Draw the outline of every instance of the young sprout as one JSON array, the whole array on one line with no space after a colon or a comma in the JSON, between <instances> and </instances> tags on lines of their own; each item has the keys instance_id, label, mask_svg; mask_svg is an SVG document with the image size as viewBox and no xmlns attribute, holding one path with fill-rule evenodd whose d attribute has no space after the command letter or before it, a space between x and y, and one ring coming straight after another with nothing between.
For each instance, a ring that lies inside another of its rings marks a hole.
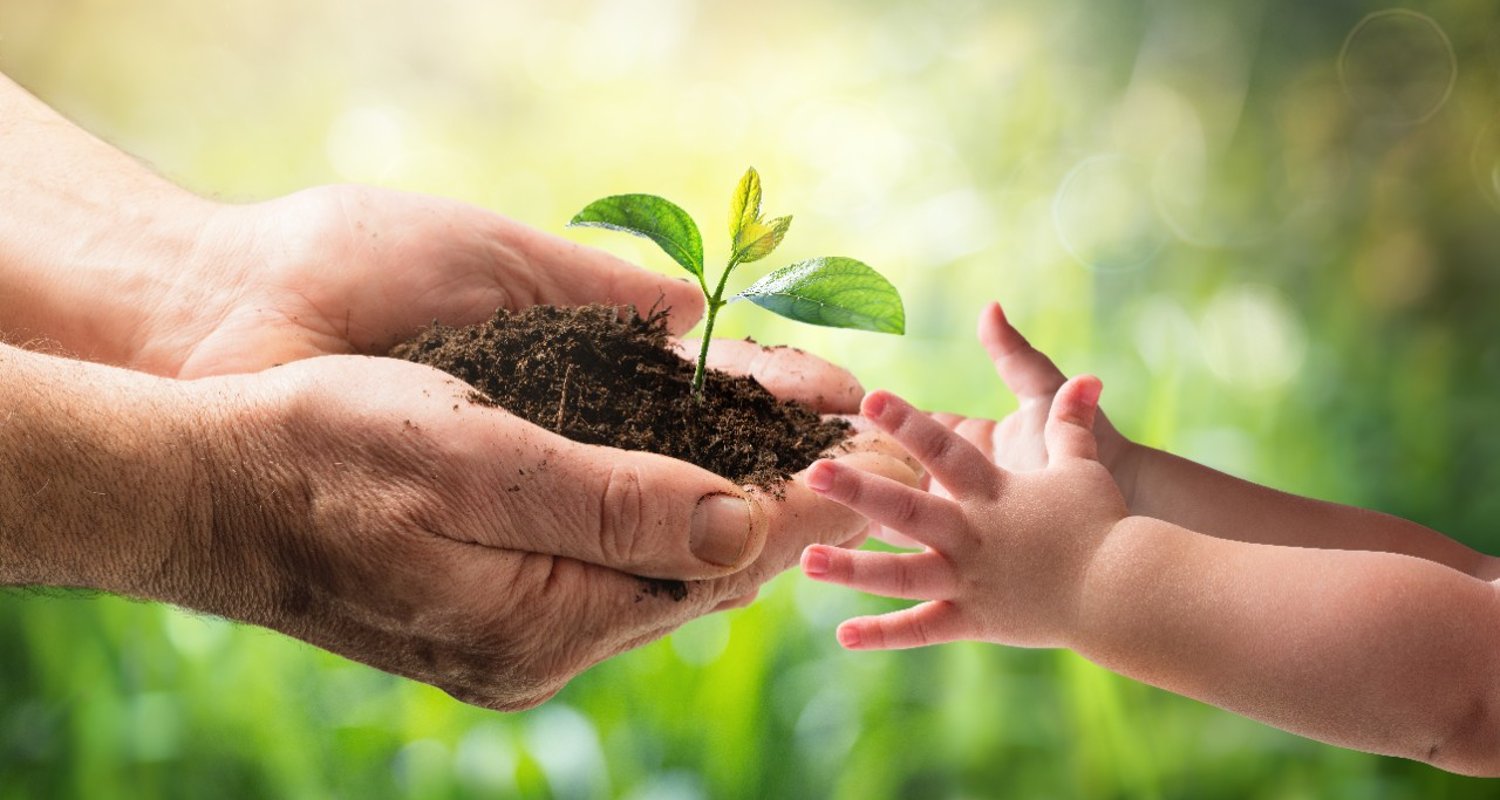
<instances>
[{"instance_id":1,"label":"young sprout","mask_svg":"<svg viewBox=\"0 0 1500 800\"><path fill-rule=\"evenodd\" d=\"M696 278L706 300L705 330L693 382L693 393L701 398L708 348L719 309L742 298L787 318L812 324L899 334L904 333L904 308L895 286L866 264L847 257L821 257L798 262L769 273L744 290L726 300L723 296L728 278L737 266L766 258L781 243L792 221L789 215L766 220L761 211L762 192L759 175L753 167L744 174L734 194L729 216L730 254L712 292L705 272L702 240L696 223L682 208L664 198L646 194L615 195L594 201L573 217L568 226L585 226L617 230L650 239Z\"/></svg>"}]
</instances>

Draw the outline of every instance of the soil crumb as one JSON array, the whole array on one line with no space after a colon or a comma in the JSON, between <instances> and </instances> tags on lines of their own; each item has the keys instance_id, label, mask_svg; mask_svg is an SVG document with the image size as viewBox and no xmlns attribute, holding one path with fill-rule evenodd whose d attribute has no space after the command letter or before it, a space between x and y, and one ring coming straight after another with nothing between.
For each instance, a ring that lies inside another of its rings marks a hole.
<instances>
[{"instance_id":1,"label":"soil crumb","mask_svg":"<svg viewBox=\"0 0 1500 800\"><path fill-rule=\"evenodd\" d=\"M669 348L664 313L620 315L614 307L597 305L580 307L535 306L517 314L502 310L487 322L460 328L435 325L394 348L389 355L442 369L474 386L473 402L499 406L527 420L579 442L654 452L687 461L741 484L755 485L779 494L785 480L849 435L849 426L841 420L825 420L804 405L777 399L753 379L709 370L702 401L691 396L694 366Z\"/></svg>"}]
</instances>

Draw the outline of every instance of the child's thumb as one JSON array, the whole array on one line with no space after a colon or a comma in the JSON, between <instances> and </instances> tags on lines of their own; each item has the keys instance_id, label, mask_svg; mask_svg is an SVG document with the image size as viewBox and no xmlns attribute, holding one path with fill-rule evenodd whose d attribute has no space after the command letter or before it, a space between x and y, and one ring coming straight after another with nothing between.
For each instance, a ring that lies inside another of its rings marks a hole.
<instances>
[{"instance_id":1,"label":"child's thumb","mask_svg":"<svg viewBox=\"0 0 1500 800\"><path fill-rule=\"evenodd\" d=\"M1053 400L1044 432L1044 438L1050 461L1069 458L1098 459L1097 443L1093 433L1093 426L1102 389L1102 382L1093 375L1081 375L1068 380L1058 391Z\"/></svg>"}]
</instances>

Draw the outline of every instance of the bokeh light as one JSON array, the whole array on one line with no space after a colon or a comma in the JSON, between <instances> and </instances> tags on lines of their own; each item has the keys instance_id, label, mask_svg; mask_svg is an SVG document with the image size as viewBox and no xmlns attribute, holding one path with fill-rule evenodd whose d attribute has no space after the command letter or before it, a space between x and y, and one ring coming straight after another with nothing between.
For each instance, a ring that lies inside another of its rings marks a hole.
<instances>
[{"instance_id":1,"label":"bokeh light","mask_svg":"<svg viewBox=\"0 0 1500 800\"><path fill-rule=\"evenodd\" d=\"M1428 15L1408 9L1390 9L1369 14L1358 22L1350 32L1339 55L1339 73L1342 84L1350 100L1360 112L1382 122L1409 124L1424 122L1436 114L1449 97L1457 76L1458 66L1451 41L1441 26Z\"/></svg>"},{"instance_id":2,"label":"bokeh light","mask_svg":"<svg viewBox=\"0 0 1500 800\"><path fill-rule=\"evenodd\" d=\"M639 190L668 196L702 220L709 259L722 259L728 192L748 164L763 174L768 212L797 218L778 256L853 255L889 274L906 298L910 334L901 338L796 326L737 305L721 317L721 335L803 346L927 407L995 417L1014 408L973 336L975 314L991 298L1067 371L1100 374L1110 417L1127 435L1278 488L1405 515L1489 552L1499 552L1500 272L1500 45L1489 0L1393 7L1383 2L1048 0L930 2L791 0L719 5L678 0L132 0L17 0L0 4L0 68L86 128L191 189L227 202L252 202L319 184L351 180L459 198L672 275L681 271L645 242L563 227L591 198ZM839 620L901 606L787 574L767 584L755 606L706 619L586 672L544 707L516 714L491 713L257 628L115 598L17 591L0 594L0 797L758 798L1093 797L1492 797L1493 786L1402 761L1329 748L1111 675L1070 654L967 645L885 654L843 652L832 639Z\"/></svg>"}]
</instances>

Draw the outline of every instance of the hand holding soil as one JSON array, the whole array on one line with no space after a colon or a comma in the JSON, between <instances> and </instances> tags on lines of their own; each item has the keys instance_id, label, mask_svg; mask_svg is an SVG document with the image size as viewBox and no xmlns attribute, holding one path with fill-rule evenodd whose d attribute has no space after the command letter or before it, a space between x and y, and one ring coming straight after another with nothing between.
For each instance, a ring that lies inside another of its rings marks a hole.
<instances>
[{"instance_id":1,"label":"hand holding soil","mask_svg":"<svg viewBox=\"0 0 1500 800\"><path fill-rule=\"evenodd\" d=\"M843 544L860 534L864 519L791 483L779 501L672 458L578 444L504 412L469 402L470 387L432 369L384 359L332 357L313 359L215 385L227 427L206 438L223 458L211 481L216 511L213 539L232 545L197 551L183 573L226 576L211 587L183 578L163 599L265 625L374 666L441 687L466 702L502 709L526 708L549 697L577 672L609 656L660 637L687 620L743 597L792 564L807 543ZM844 460L914 484L916 478L901 462L856 444ZM639 577L695 579L685 584Z\"/></svg>"},{"instance_id":2,"label":"hand holding soil","mask_svg":"<svg viewBox=\"0 0 1500 800\"><path fill-rule=\"evenodd\" d=\"M507 710L541 702L587 665L657 638L695 616L745 601L810 543L842 544L860 538L865 520L789 481L776 492L751 489L685 461L567 440L504 410L472 402L473 388L429 367L350 354L382 354L433 321L460 326L539 304L669 307L665 331L680 334L702 314L698 289L458 202L365 187L323 187L260 204L233 206L192 196L74 126L1 77L0 115L8 120L0 178L15 200L0 217L0 335L87 361L0 347L0 584L87 587L168 602L274 628L371 665L432 683L469 702ZM815 412L850 411L861 390L848 373L791 350L771 355L739 342L714 358L719 365L814 402L792 415L827 433ZM910 483L917 479L885 442L857 436L829 454ZM763 466L780 479L806 465L778 459ZM812 450L843 438L837 425Z\"/></svg>"}]
</instances>

